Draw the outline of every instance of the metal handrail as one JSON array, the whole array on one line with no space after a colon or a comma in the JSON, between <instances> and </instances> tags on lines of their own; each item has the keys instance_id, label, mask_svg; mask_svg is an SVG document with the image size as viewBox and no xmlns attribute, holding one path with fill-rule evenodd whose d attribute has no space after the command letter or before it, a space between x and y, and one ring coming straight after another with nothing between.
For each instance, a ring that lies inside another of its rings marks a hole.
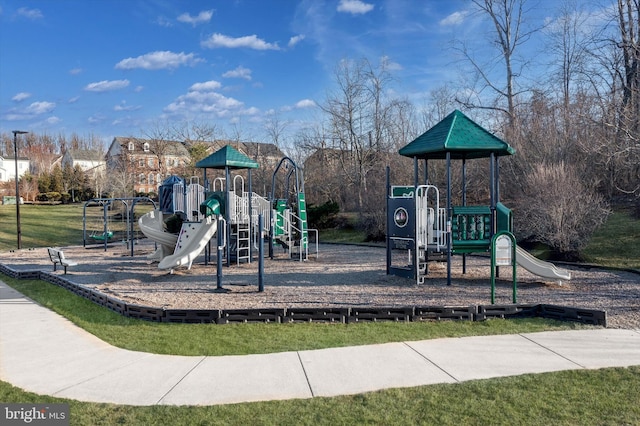
<instances>
[{"instance_id":1,"label":"metal handrail","mask_svg":"<svg viewBox=\"0 0 640 426\"><path fill-rule=\"evenodd\" d=\"M296 219L300 222L304 222L302 218L296 215L288 209L284 211L288 213L286 215L276 212L276 216L282 217L283 221L283 226L281 227L275 226L279 229L285 232L285 234L291 236L296 231L300 233L300 260L303 260L303 255L302 248L304 244L305 257L308 257L309 253L309 247L308 232L315 232L316 236L315 244L316 248L316 258L319 252L318 237L318 229L308 229L304 230L295 226L292 219ZM292 252L292 248L289 244L289 255L291 256ZM277 219L273 222L277 223ZM304 220L305 224L306 220Z\"/></svg>"}]
</instances>

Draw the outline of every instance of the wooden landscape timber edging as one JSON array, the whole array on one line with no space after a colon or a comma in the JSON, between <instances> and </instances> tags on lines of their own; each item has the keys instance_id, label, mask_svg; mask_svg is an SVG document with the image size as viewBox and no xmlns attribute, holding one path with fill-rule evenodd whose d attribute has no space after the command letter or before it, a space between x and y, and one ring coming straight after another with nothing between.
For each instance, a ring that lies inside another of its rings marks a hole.
<instances>
[{"instance_id":1,"label":"wooden landscape timber edging","mask_svg":"<svg viewBox=\"0 0 640 426\"><path fill-rule=\"evenodd\" d=\"M103 306L124 316L155 322L226 324L231 323L283 323L302 322L347 323L390 321L412 322L453 320L474 321L482 321L493 318L531 318L536 317L581 323L606 327L606 311L546 304L515 304L493 305L449 306L372 307L280 308L217 310L195 309L168 309L130 304L80 284L72 283L62 275L41 271L16 271L0 263L0 272L17 279L39 279L64 288L99 305Z\"/></svg>"}]
</instances>

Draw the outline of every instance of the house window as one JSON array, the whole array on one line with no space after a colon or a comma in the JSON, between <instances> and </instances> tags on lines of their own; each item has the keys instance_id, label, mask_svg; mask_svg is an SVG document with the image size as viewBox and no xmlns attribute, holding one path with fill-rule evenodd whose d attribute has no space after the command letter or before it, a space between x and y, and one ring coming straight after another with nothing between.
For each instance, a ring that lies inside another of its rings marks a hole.
<instances>
[{"instance_id":1,"label":"house window","mask_svg":"<svg viewBox=\"0 0 640 426\"><path fill-rule=\"evenodd\" d=\"M147 142L145 142L143 146L144 153L145 152L149 152L149 143Z\"/></svg>"},{"instance_id":2,"label":"house window","mask_svg":"<svg viewBox=\"0 0 640 426\"><path fill-rule=\"evenodd\" d=\"M145 162L144 159L140 159L138 163L139 165L139 167L143 167L145 166Z\"/></svg>"},{"instance_id":3,"label":"house window","mask_svg":"<svg viewBox=\"0 0 640 426\"><path fill-rule=\"evenodd\" d=\"M129 142L128 145L128 150L130 151L134 151L134 144L133 142Z\"/></svg>"},{"instance_id":4,"label":"house window","mask_svg":"<svg viewBox=\"0 0 640 426\"><path fill-rule=\"evenodd\" d=\"M149 184L152 185L155 183L154 180L154 174L150 173L148 178L149 180Z\"/></svg>"},{"instance_id":5,"label":"house window","mask_svg":"<svg viewBox=\"0 0 640 426\"><path fill-rule=\"evenodd\" d=\"M148 162L148 166L151 167L155 166L154 165L154 160L153 158L149 158L147 162Z\"/></svg>"},{"instance_id":6,"label":"house window","mask_svg":"<svg viewBox=\"0 0 640 426\"><path fill-rule=\"evenodd\" d=\"M140 174L139 177L139 184L145 184L146 180L146 176L144 174Z\"/></svg>"}]
</instances>

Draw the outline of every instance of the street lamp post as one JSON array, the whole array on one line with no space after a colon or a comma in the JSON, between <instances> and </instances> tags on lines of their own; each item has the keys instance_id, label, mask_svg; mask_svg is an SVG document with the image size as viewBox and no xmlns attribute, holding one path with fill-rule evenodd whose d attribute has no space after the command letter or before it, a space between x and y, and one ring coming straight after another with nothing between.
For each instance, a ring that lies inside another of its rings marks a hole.
<instances>
[{"instance_id":1,"label":"street lamp post","mask_svg":"<svg viewBox=\"0 0 640 426\"><path fill-rule=\"evenodd\" d=\"M14 149L15 171L16 199L16 210L17 232L17 241L18 249L21 249L21 234L20 211L20 203L19 186L18 163L17 137L18 134L25 134L29 132L17 130L13 130L12 132L14 136Z\"/></svg>"}]
</instances>

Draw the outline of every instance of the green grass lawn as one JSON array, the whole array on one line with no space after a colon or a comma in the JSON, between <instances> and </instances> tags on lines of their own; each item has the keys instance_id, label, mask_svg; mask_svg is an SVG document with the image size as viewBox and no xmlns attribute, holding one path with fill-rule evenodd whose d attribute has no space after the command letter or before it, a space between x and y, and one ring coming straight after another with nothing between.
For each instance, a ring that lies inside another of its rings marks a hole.
<instances>
[{"instance_id":1,"label":"green grass lawn","mask_svg":"<svg viewBox=\"0 0 640 426\"><path fill-rule=\"evenodd\" d=\"M640 367L571 371L392 390L342 397L240 404L208 407L134 407L63 400L26 392L0 381L0 402L70 403L71 423L80 425L111 424L145 425L154 424L274 424L497 424L549 424L560 425L593 424L603 425L640 424L640 405L636 402L640 391ZM368 323L354 324L243 324L225 325L152 323L123 317L55 286L39 281L15 280L2 276L2 280L108 342L128 349L180 355L213 355L259 353L459 336L525 332L581 327L575 324L541 320L496 320L481 322ZM22 206L23 247L82 244L82 205L68 206ZM623 213L613 215L585 252L590 261L609 266L640 267L637 244L619 244L626 238L637 242L640 222ZM0 206L0 250L15 249L15 206Z\"/></svg>"},{"instance_id":2,"label":"green grass lawn","mask_svg":"<svg viewBox=\"0 0 640 426\"><path fill-rule=\"evenodd\" d=\"M613 212L609 217L606 224L595 233L583 253L586 260L591 263L613 267L624 268L640 269L640 220L634 218L629 210L625 210Z\"/></svg>"},{"instance_id":3,"label":"green grass lawn","mask_svg":"<svg viewBox=\"0 0 640 426\"><path fill-rule=\"evenodd\" d=\"M419 322L385 322L346 324L300 323L282 324L231 324L225 325L164 323L152 322L125 317L61 288L39 280L18 280L2 276L3 281L22 293L69 319L74 323L112 345L131 350L176 355L236 355L304 350L449 337L504 334L583 328L587 327L576 323L562 322L537 318L513 320Z\"/></svg>"},{"instance_id":4,"label":"green grass lawn","mask_svg":"<svg viewBox=\"0 0 640 426\"><path fill-rule=\"evenodd\" d=\"M23 249L51 246L83 245L83 215L85 219L86 238L89 245L96 242L90 238L92 233L102 234L104 229L104 212L101 206L90 206L85 209L84 204L52 205L36 205L26 204L20 206L20 217ZM15 205L0 205L0 251L17 249L17 222ZM115 219L122 204L115 204L115 209L107 213L107 226L109 230L122 233L127 229L127 220ZM149 204L138 204L135 210L136 216L143 214L153 207Z\"/></svg>"},{"instance_id":5,"label":"green grass lawn","mask_svg":"<svg viewBox=\"0 0 640 426\"><path fill-rule=\"evenodd\" d=\"M74 204L70 205L20 205L20 216L22 239L22 248L27 248L51 246L82 245L83 232L83 204ZM2 226L0 230L0 251L8 250L17 248L16 205L0 205L0 222Z\"/></svg>"}]
</instances>

